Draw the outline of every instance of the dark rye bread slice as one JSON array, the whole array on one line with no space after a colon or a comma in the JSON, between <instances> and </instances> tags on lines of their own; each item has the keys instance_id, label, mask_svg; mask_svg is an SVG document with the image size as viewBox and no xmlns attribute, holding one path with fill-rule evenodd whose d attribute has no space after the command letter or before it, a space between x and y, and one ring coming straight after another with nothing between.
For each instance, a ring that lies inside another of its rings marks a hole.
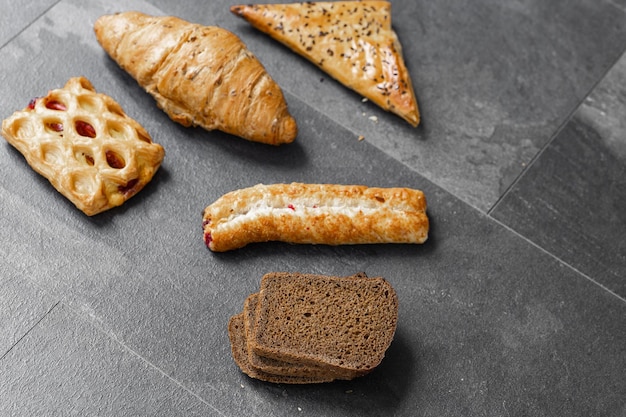
<instances>
[{"instance_id":1,"label":"dark rye bread slice","mask_svg":"<svg viewBox=\"0 0 626 417\"><path fill-rule=\"evenodd\" d=\"M252 349L248 349L248 359L250 366L258 371L276 375L305 377L322 378L327 378L332 375L334 378L348 380L355 377L354 373L350 372L343 372L339 373L334 369L327 366L321 366L306 364L295 362L287 362L261 356L255 353ZM245 300L243 314L246 340L250 340L254 333L254 325L256 317L256 310L259 294L257 293L251 295Z\"/></svg>"},{"instance_id":2,"label":"dark rye bread slice","mask_svg":"<svg viewBox=\"0 0 626 417\"><path fill-rule=\"evenodd\" d=\"M300 376L291 376L277 375L261 371L251 366L248 357L248 346L245 333L244 319L243 312L230 318L228 325L228 332L231 345L232 354L235 362L242 371L250 377L264 381L274 383L297 384L306 384L330 382L335 379L331 376L308 377Z\"/></svg>"},{"instance_id":3,"label":"dark rye bread slice","mask_svg":"<svg viewBox=\"0 0 626 417\"><path fill-rule=\"evenodd\" d=\"M308 364L330 368L340 374L351 373L354 377L364 375L379 365L394 337L398 316L398 300L394 289L383 277L368 278L363 274L350 277L336 277L308 274L275 272L266 274L261 281L253 337L249 338L248 345L257 355L286 362Z\"/></svg>"},{"instance_id":4,"label":"dark rye bread slice","mask_svg":"<svg viewBox=\"0 0 626 417\"><path fill-rule=\"evenodd\" d=\"M322 376L330 371L319 366L296 363L291 363L257 355L252 349L248 349L248 359L251 367L261 371L276 375L295 376L311 377L312 376ZM254 330L254 324L256 316L256 310L258 299L258 292L251 295L245 300L243 314L245 333L247 341L253 336Z\"/></svg>"}]
</instances>

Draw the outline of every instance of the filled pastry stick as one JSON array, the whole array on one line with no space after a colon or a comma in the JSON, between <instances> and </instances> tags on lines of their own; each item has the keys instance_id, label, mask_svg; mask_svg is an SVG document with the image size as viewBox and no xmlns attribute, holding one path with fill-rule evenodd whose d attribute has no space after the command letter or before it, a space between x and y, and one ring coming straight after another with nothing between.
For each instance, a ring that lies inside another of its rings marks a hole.
<instances>
[{"instance_id":1,"label":"filled pastry stick","mask_svg":"<svg viewBox=\"0 0 626 417\"><path fill-rule=\"evenodd\" d=\"M408 188L379 188L354 185L314 184L291 183L266 185L261 184L227 193L205 208L203 215L204 240L210 250L220 252L240 248L254 242L280 241L292 243L337 245L381 243L423 243L428 237L429 222L426 212L426 200L422 191Z\"/></svg>"},{"instance_id":2,"label":"filled pastry stick","mask_svg":"<svg viewBox=\"0 0 626 417\"><path fill-rule=\"evenodd\" d=\"M253 4L232 6L230 11L244 19L253 26L307 59L338 81L384 109L398 115L415 127L420 123L420 114L410 75L403 58L401 44L391 24L391 4L387 1L338 1L333 2L309 2L278 4Z\"/></svg>"},{"instance_id":3,"label":"filled pastry stick","mask_svg":"<svg viewBox=\"0 0 626 417\"><path fill-rule=\"evenodd\" d=\"M208 130L220 130L253 141L275 145L293 142L297 134L297 124L289 112L281 89L269 75L263 66L236 35L219 27L194 24L172 16L156 17L133 11L102 16L93 24L97 39L107 53L149 93L155 98L158 106L173 120L185 126L200 126Z\"/></svg>"},{"instance_id":4,"label":"filled pastry stick","mask_svg":"<svg viewBox=\"0 0 626 417\"><path fill-rule=\"evenodd\" d=\"M54 187L87 215L91 216L122 204L142 189L152 178L164 158L163 146L152 142L151 137L139 123L126 115L118 103L108 96L96 92L90 81L83 77L70 78L63 88L50 91L45 97L33 99L25 109L16 112L2 122L2 134L11 145L21 152L30 166L37 172L49 180Z\"/></svg>"}]
</instances>

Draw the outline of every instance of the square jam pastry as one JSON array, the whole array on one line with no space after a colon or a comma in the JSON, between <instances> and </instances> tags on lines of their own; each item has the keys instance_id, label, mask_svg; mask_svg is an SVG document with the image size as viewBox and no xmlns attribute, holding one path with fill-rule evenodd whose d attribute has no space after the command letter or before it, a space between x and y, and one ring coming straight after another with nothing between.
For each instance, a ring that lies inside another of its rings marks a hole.
<instances>
[{"instance_id":1,"label":"square jam pastry","mask_svg":"<svg viewBox=\"0 0 626 417\"><path fill-rule=\"evenodd\" d=\"M109 96L96 92L90 81L83 77L74 77L69 80L63 88L50 91L45 97L33 99L26 108L13 114L2 122L2 136L19 151L34 170L49 180L54 187L87 215L91 216L122 204L142 189L152 178L163 160L164 150L162 146L153 142L149 134L138 122L126 115L120 105Z\"/></svg>"}]
</instances>

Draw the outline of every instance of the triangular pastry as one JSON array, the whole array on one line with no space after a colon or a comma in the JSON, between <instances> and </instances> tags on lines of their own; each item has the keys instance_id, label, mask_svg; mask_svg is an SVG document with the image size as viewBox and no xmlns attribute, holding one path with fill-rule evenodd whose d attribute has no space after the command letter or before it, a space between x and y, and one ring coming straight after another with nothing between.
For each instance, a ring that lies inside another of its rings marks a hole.
<instances>
[{"instance_id":1,"label":"triangular pastry","mask_svg":"<svg viewBox=\"0 0 626 417\"><path fill-rule=\"evenodd\" d=\"M84 76L70 79L63 88L50 91L46 96L32 100L26 108L13 114L2 122L2 134L11 145L21 152L30 166L37 172L49 180L54 187L86 214L90 216L120 205L141 190L152 178L163 160L164 150L161 145L152 142L151 137L140 124L125 114L120 105L109 96L97 93L91 83Z\"/></svg>"},{"instance_id":2,"label":"triangular pastry","mask_svg":"<svg viewBox=\"0 0 626 417\"><path fill-rule=\"evenodd\" d=\"M401 45L391 23L391 4L386 1L339 1L335 2L310 2L279 4L236 5L231 7L231 12L243 18L255 27L309 60L332 77L388 111L397 114L413 126L417 126L420 121L419 110L409 73L403 59Z\"/></svg>"},{"instance_id":3,"label":"triangular pastry","mask_svg":"<svg viewBox=\"0 0 626 417\"><path fill-rule=\"evenodd\" d=\"M111 15L102 16L95 22L94 29L97 39L107 53L149 93L154 97L159 107L166 112L171 119L185 126L200 126L208 130L220 130L253 141L276 145L293 142L297 134L296 122L289 112L281 89L257 59L236 35L219 27L194 24L172 16L158 17L132 11Z\"/></svg>"}]
</instances>

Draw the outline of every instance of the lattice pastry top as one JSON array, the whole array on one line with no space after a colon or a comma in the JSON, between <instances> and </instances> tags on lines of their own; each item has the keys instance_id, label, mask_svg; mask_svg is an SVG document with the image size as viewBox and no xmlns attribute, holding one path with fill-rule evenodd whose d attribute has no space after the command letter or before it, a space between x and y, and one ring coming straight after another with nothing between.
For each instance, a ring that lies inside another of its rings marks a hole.
<instances>
[{"instance_id":1,"label":"lattice pastry top","mask_svg":"<svg viewBox=\"0 0 626 417\"><path fill-rule=\"evenodd\" d=\"M9 143L22 153L30 166L37 172L49 180L54 187L87 215L91 216L120 205L138 192L150 181L162 162L164 151L162 146L153 142L149 134L138 122L126 115L120 105L109 96L96 92L90 81L82 76L70 79L63 88L50 91L45 97L33 99L25 109L14 113L2 122L2 134Z\"/></svg>"}]
</instances>

